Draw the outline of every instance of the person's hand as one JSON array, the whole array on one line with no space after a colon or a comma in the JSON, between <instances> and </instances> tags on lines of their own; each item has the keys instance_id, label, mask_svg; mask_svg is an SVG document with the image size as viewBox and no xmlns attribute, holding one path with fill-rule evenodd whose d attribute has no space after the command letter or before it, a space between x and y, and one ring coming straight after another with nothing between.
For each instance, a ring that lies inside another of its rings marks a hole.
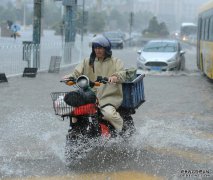
<instances>
[{"instance_id":1,"label":"person's hand","mask_svg":"<svg viewBox=\"0 0 213 180\"><path fill-rule=\"evenodd\" d=\"M108 78L108 82L111 83L117 83L118 81L118 80L117 76L112 76Z\"/></svg>"},{"instance_id":2,"label":"person's hand","mask_svg":"<svg viewBox=\"0 0 213 180\"><path fill-rule=\"evenodd\" d=\"M62 79L66 81L67 80L69 80L69 76L67 75L63 76Z\"/></svg>"}]
</instances>

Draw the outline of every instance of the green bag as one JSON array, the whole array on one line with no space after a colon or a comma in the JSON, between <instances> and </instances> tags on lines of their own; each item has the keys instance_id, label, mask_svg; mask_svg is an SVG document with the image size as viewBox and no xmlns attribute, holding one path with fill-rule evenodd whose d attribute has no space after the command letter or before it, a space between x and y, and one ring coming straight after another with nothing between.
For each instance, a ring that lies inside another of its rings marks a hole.
<instances>
[{"instance_id":1,"label":"green bag","mask_svg":"<svg viewBox=\"0 0 213 180\"><path fill-rule=\"evenodd\" d=\"M129 68L125 69L126 73L126 82L132 82L137 76L137 69L132 67L133 68Z\"/></svg>"}]
</instances>

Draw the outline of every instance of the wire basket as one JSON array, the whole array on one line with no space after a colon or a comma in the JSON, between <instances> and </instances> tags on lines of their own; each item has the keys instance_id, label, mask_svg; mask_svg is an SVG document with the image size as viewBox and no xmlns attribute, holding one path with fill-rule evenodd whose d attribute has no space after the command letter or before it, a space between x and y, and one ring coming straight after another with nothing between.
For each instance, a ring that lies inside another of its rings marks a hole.
<instances>
[{"instance_id":1,"label":"wire basket","mask_svg":"<svg viewBox=\"0 0 213 180\"><path fill-rule=\"evenodd\" d=\"M93 103L89 104L85 104L77 107L69 106L64 100L65 95L69 92L52 92L51 95L51 97L53 101L53 107L55 111L55 114L63 117L68 116L88 116L97 113L97 105Z\"/></svg>"},{"instance_id":2,"label":"wire basket","mask_svg":"<svg viewBox=\"0 0 213 180\"><path fill-rule=\"evenodd\" d=\"M69 92L53 92L52 91L51 96L53 103L53 107L56 115L63 116L69 116L71 115L74 108L74 107L67 105L64 101L64 96Z\"/></svg>"}]
</instances>

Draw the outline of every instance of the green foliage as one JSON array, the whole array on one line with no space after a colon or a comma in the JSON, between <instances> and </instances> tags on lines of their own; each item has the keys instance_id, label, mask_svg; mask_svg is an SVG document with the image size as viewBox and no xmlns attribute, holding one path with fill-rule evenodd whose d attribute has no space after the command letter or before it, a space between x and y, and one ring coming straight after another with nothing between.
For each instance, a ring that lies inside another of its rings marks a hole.
<instances>
[{"instance_id":1,"label":"green foliage","mask_svg":"<svg viewBox=\"0 0 213 180\"><path fill-rule=\"evenodd\" d=\"M135 13L134 18L133 29L135 29L137 31L141 31L141 29L145 29L149 23L149 18L150 20L152 16L153 18L153 14L152 13L148 11L143 11L145 12L138 11L140 12Z\"/></svg>"},{"instance_id":2,"label":"green foliage","mask_svg":"<svg viewBox=\"0 0 213 180\"><path fill-rule=\"evenodd\" d=\"M89 31L93 32L109 30L116 30L118 29L124 32L124 31L128 32L130 27L129 21L130 19L130 15L129 13L120 11L119 9L114 8L107 11L101 13L95 12L94 13L94 9L90 9L89 11L89 15L88 26ZM153 16L151 12L146 11L144 12L138 12L134 13L133 22L133 31L140 31L146 27L149 22L149 19Z\"/></svg>"},{"instance_id":3,"label":"green foliage","mask_svg":"<svg viewBox=\"0 0 213 180\"><path fill-rule=\"evenodd\" d=\"M23 3L20 9L18 9L16 8L13 3L9 2L8 2L6 6L0 6L0 22L1 24L7 22L5 21L9 20L13 22L20 22L22 25L24 13L24 7ZM32 12L30 12L27 8L25 9L26 17L25 15L26 19L26 23L28 24L32 24Z\"/></svg>"},{"instance_id":4,"label":"green foliage","mask_svg":"<svg viewBox=\"0 0 213 180\"><path fill-rule=\"evenodd\" d=\"M2 23L8 21L6 20L10 20L14 22L16 19L16 10L12 3L10 2L9 2L6 7L0 6L0 22Z\"/></svg>"},{"instance_id":5,"label":"green foliage","mask_svg":"<svg viewBox=\"0 0 213 180\"><path fill-rule=\"evenodd\" d=\"M155 34L158 34L159 29L159 25L156 17L155 16L150 20L148 28L148 32Z\"/></svg>"},{"instance_id":6,"label":"green foliage","mask_svg":"<svg viewBox=\"0 0 213 180\"><path fill-rule=\"evenodd\" d=\"M169 35L169 34L166 24L163 22L162 21L159 25L157 18L157 16L156 18L155 16L151 18L149 22L148 28L143 31L144 36L149 37L167 36Z\"/></svg>"},{"instance_id":7,"label":"green foliage","mask_svg":"<svg viewBox=\"0 0 213 180\"><path fill-rule=\"evenodd\" d=\"M164 36L170 35L169 34L166 24L163 22L159 24L159 26L160 30L159 35Z\"/></svg>"},{"instance_id":8,"label":"green foliage","mask_svg":"<svg viewBox=\"0 0 213 180\"><path fill-rule=\"evenodd\" d=\"M78 10L74 18L76 27L78 32L81 32L83 26L84 32L87 30L93 33L101 33L107 30L120 30L123 32L128 32L130 28L130 24L129 22L130 18L130 14L126 12L123 12L118 9L111 7L105 11L99 12L95 11L94 8L88 9L88 15L84 25L82 23L82 7L76 9ZM141 31L141 29L145 29L148 24L148 28L145 30L146 34L156 35L157 34L164 35L169 34L165 23L161 23L159 24L156 17L151 19L153 15L149 11L142 12L134 12L133 21L132 31ZM61 6L53 1L44 1L44 6L42 10L42 14L43 22L42 24L43 28L48 28L55 29L57 34L62 34L64 26L63 22L63 18L61 14ZM0 23L4 23L8 20L14 22L18 22L23 23L24 7L23 1L19 9L16 8L15 5L9 2L6 6L0 6ZM26 25L33 24L33 9L25 7L26 19Z\"/></svg>"},{"instance_id":9,"label":"green foliage","mask_svg":"<svg viewBox=\"0 0 213 180\"><path fill-rule=\"evenodd\" d=\"M62 20L61 13L61 8L57 6L56 5L53 0L51 3L51 1L47 4L48 3L44 3L44 6L42 10L43 24L44 28L55 27L55 24L60 24L61 20ZM24 1L23 1L19 9L16 8L14 4L15 3L8 2L6 6L0 6L0 23L4 23L8 20L12 21L13 22L18 22L21 24L23 24L24 14ZM30 8L25 7L25 12L26 24L28 25L33 24L33 9L28 9Z\"/></svg>"}]
</instances>

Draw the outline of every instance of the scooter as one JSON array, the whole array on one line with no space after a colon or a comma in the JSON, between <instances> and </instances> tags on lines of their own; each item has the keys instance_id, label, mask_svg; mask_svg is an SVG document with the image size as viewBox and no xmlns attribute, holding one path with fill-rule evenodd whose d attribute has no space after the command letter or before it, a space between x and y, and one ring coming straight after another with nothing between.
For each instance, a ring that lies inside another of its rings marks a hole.
<instances>
[{"instance_id":1,"label":"scooter","mask_svg":"<svg viewBox=\"0 0 213 180\"><path fill-rule=\"evenodd\" d=\"M99 76L95 82L90 81L88 77L84 75L82 75L76 79L72 77L66 80L60 81L63 82L70 86L74 86L78 89L73 91L67 92L52 92L51 95L53 102L53 107L55 111L55 114L61 116L63 119L67 117L69 120L69 127L68 132L66 136L65 155L66 161L69 165L70 162L76 162L80 158L82 158L83 154L82 152L91 148L95 144L94 141L101 139L109 139L117 137L127 138L131 136L135 131L134 121L131 115L135 113L135 109L139 107L145 100L144 99L143 82L142 85L142 89L139 87L142 91L142 96L136 106L132 108L125 107L125 101L117 110L120 114L124 122L122 131L119 134L112 125L108 121L104 120L101 112L101 108L99 105L98 100L95 94L91 89L94 87L103 86L108 82L108 78ZM140 75L136 82L142 82L144 76ZM127 96L131 98L131 93ZM132 103L126 102L128 105ZM136 92L136 96L138 95ZM128 99L125 100L128 101Z\"/></svg>"}]
</instances>

